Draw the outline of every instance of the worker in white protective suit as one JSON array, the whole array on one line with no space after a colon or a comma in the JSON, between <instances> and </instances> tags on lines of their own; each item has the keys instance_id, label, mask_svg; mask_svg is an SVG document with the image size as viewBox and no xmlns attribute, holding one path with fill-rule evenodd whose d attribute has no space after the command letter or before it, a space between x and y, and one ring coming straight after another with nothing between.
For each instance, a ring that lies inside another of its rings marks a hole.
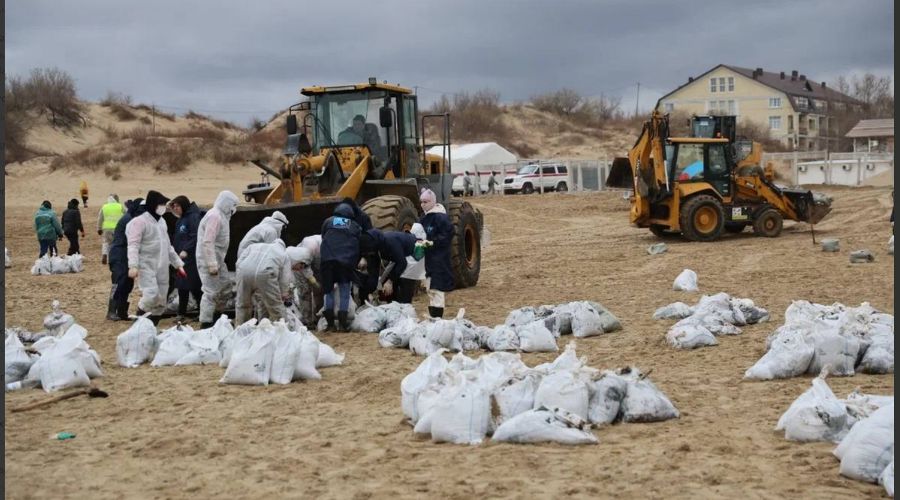
<instances>
[{"instance_id":1,"label":"worker in white protective suit","mask_svg":"<svg viewBox=\"0 0 900 500\"><path fill-rule=\"evenodd\" d=\"M297 246L309 252L309 259L302 277L295 274L295 304L303 322L310 328L315 328L316 324L315 312L321 309L324 303L324 297L319 280L321 276L320 259L321 235L316 234L304 238Z\"/></svg>"},{"instance_id":2,"label":"worker in white protective suit","mask_svg":"<svg viewBox=\"0 0 900 500\"><path fill-rule=\"evenodd\" d=\"M258 295L261 312L272 321L284 318L286 311L285 306L291 304L291 289L294 279L294 271L301 272L302 262L310 259L309 252L297 247L287 248L282 240L278 239L271 243L256 243L249 246L238 260L236 273L237 293L235 308L235 324L242 324L250 319L253 308L253 293Z\"/></svg>"},{"instance_id":3,"label":"worker in white protective suit","mask_svg":"<svg viewBox=\"0 0 900 500\"><path fill-rule=\"evenodd\" d=\"M165 311L169 280L169 265L176 267L179 276L186 276L181 259L170 243L166 222L162 217L165 213L169 199L158 192L150 190L145 199L146 210L139 216L129 221L125 229L127 245L128 276L136 280L142 295L138 305L138 315L150 312L150 318L156 325Z\"/></svg>"},{"instance_id":4,"label":"worker in white protective suit","mask_svg":"<svg viewBox=\"0 0 900 500\"><path fill-rule=\"evenodd\" d=\"M195 252L198 270L202 285L202 294L199 318L202 328L208 328L212 326L217 312L224 310L227 298L226 293L231 284L223 276L225 269L225 256L229 245L230 237L229 225L231 216L237 211L238 197L233 193L227 190L219 193L214 203L214 207L208 211L201 220L198 226L197 247Z\"/></svg>"},{"instance_id":5,"label":"worker in white protective suit","mask_svg":"<svg viewBox=\"0 0 900 500\"><path fill-rule=\"evenodd\" d=\"M287 217L281 211L275 211L272 215L266 217L246 234L239 244L237 255L239 259L245 249L250 245L256 243L270 243L281 237L282 229L288 225Z\"/></svg>"}]
</instances>

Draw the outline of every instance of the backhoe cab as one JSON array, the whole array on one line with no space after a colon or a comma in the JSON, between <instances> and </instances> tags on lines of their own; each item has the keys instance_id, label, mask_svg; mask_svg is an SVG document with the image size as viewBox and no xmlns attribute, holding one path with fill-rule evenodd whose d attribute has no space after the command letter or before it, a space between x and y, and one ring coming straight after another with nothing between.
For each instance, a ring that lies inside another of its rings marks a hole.
<instances>
[{"instance_id":1,"label":"backhoe cab","mask_svg":"<svg viewBox=\"0 0 900 500\"><path fill-rule=\"evenodd\" d=\"M316 86L303 88L300 93L308 99L290 107L286 122L287 137L280 164L274 168L258 160L251 161L278 181L273 184L262 183L250 185L243 193L246 200L257 205L240 206L231 221L231 244L225 259L229 267L233 269L238 242L250 229L276 209L288 216L289 224L282 232L282 239L289 245L295 245L305 236L319 233L322 224L345 197L355 200L370 217L375 228L386 230L408 230L420 215L419 193L422 188L431 188L457 228L452 245L452 262L457 288L475 286L480 272L480 244L483 225L483 215L468 203L451 197L449 114L427 115L418 120L417 96L407 88L370 78L367 83L338 86ZM425 144L421 137L428 119L442 120L442 140L437 144ZM438 156L424 153L427 147L442 145L445 155Z\"/></svg>"},{"instance_id":2,"label":"backhoe cab","mask_svg":"<svg viewBox=\"0 0 900 500\"><path fill-rule=\"evenodd\" d=\"M669 117L654 111L650 120L644 123L642 133L627 157L615 158L606 186L632 189L630 220L633 225L649 228L657 237L679 233L691 241L713 241L720 238L723 231L738 233L751 225L757 235L772 237L780 235L784 218L815 224L831 211L830 199L807 190L777 186L771 169L764 170L759 167L762 152L760 144L736 137L735 116L694 116L691 121L692 137L669 137Z\"/></svg>"}]
</instances>

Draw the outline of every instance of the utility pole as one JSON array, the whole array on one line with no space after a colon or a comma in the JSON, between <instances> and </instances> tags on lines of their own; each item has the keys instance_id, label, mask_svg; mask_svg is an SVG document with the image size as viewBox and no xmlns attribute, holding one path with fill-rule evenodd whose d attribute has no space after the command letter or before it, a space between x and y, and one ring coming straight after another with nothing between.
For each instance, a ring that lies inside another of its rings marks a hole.
<instances>
[{"instance_id":1,"label":"utility pole","mask_svg":"<svg viewBox=\"0 0 900 500\"><path fill-rule=\"evenodd\" d=\"M155 136L155 104L154 102L151 106L151 129L152 131L151 136Z\"/></svg>"},{"instance_id":2,"label":"utility pole","mask_svg":"<svg viewBox=\"0 0 900 500\"><path fill-rule=\"evenodd\" d=\"M640 82L637 82L636 104L635 107L635 117L637 117L639 112L639 106L640 86Z\"/></svg>"}]
</instances>

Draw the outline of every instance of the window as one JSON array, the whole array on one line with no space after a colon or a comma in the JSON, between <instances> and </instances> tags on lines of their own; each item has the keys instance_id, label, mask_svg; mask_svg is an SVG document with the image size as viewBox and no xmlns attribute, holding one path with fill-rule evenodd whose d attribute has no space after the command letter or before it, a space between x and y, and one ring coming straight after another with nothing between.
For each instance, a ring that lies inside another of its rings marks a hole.
<instances>
[{"instance_id":1,"label":"window","mask_svg":"<svg viewBox=\"0 0 900 500\"><path fill-rule=\"evenodd\" d=\"M769 128L773 130L777 130L781 129L781 117L779 116L770 116L769 119Z\"/></svg>"},{"instance_id":2,"label":"window","mask_svg":"<svg viewBox=\"0 0 900 500\"><path fill-rule=\"evenodd\" d=\"M799 109L807 109L808 107L808 99L805 97L797 97L796 99L797 105Z\"/></svg>"},{"instance_id":3,"label":"window","mask_svg":"<svg viewBox=\"0 0 900 500\"><path fill-rule=\"evenodd\" d=\"M728 90L729 92L733 92L734 90L734 77L728 77L727 82L728 80Z\"/></svg>"},{"instance_id":4,"label":"window","mask_svg":"<svg viewBox=\"0 0 900 500\"><path fill-rule=\"evenodd\" d=\"M664 105L664 109L666 113L672 113L674 109L674 104L672 103L665 103Z\"/></svg>"},{"instance_id":5,"label":"window","mask_svg":"<svg viewBox=\"0 0 900 500\"><path fill-rule=\"evenodd\" d=\"M679 144L678 148L676 161L675 178L680 181L685 181L702 179L703 175L703 144Z\"/></svg>"},{"instance_id":6,"label":"window","mask_svg":"<svg viewBox=\"0 0 900 500\"><path fill-rule=\"evenodd\" d=\"M708 107L707 111L709 114L713 114L716 112L717 106L716 101L712 100L708 102Z\"/></svg>"},{"instance_id":7,"label":"window","mask_svg":"<svg viewBox=\"0 0 900 500\"><path fill-rule=\"evenodd\" d=\"M719 176L723 174L727 171L727 167L725 157L724 144L710 144L708 152L709 164L708 164L710 175Z\"/></svg>"},{"instance_id":8,"label":"window","mask_svg":"<svg viewBox=\"0 0 900 500\"><path fill-rule=\"evenodd\" d=\"M725 81L726 81L724 77L720 77L718 78L719 84L719 92L725 92L725 85L726 85Z\"/></svg>"},{"instance_id":9,"label":"window","mask_svg":"<svg viewBox=\"0 0 900 500\"><path fill-rule=\"evenodd\" d=\"M542 167L542 174L545 175L551 175L556 173L555 167L553 166L546 166Z\"/></svg>"},{"instance_id":10,"label":"window","mask_svg":"<svg viewBox=\"0 0 900 500\"><path fill-rule=\"evenodd\" d=\"M769 98L769 108L778 109L776 108L781 108L781 98L779 97L773 97Z\"/></svg>"},{"instance_id":11,"label":"window","mask_svg":"<svg viewBox=\"0 0 900 500\"><path fill-rule=\"evenodd\" d=\"M710 81L710 92L716 92L717 87L716 82L716 78L711 78Z\"/></svg>"},{"instance_id":12,"label":"window","mask_svg":"<svg viewBox=\"0 0 900 500\"><path fill-rule=\"evenodd\" d=\"M809 129L811 130L815 130L816 128L816 120L811 118L809 120Z\"/></svg>"},{"instance_id":13,"label":"window","mask_svg":"<svg viewBox=\"0 0 900 500\"><path fill-rule=\"evenodd\" d=\"M725 107L727 106L726 101L722 100L718 101L718 107L717 109L718 113L723 114L725 113L727 108Z\"/></svg>"},{"instance_id":14,"label":"window","mask_svg":"<svg viewBox=\"0 0 900 500\"><path fill-rule=\"evenodd\" d=\"M736 110L735 101L733 100L729 100L728 103L728 114L730 115L734 115L736 114Z\"/></svg>"},{"instance_id":15,"label":"window","mask_svg":"<svg viewBox=\"0 0 900 500\"><path fill-rule=\"evenodd\" d=\"M557 168L559 174L566 174L568 173L567 168L567 166L561 165Z\"/></svg>"}]
</instances>

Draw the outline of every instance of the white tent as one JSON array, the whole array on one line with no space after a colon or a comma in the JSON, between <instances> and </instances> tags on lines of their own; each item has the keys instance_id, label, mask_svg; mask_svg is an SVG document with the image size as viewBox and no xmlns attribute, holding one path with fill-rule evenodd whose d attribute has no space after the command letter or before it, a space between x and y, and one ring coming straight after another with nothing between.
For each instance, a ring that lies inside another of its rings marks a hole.
<instances>
[{"instance_id":1,"label":"white tent","mask_svg":"<svg viewBox=\"0 0 900 500\"><path fill-rule=\"evenodd\" d=\"M478 172L482 190L486 189L489 175L491 170L502 170L504 166L515 166L518 158L512 153L494 142L478 143L454 145L450 147L451 172L454 176L453 191L460 191L462 187L462 175L467 171L473 173ZM439 156L447 153L443 146L432 146L427 152Z\"/></svg>"}]
</instances>

